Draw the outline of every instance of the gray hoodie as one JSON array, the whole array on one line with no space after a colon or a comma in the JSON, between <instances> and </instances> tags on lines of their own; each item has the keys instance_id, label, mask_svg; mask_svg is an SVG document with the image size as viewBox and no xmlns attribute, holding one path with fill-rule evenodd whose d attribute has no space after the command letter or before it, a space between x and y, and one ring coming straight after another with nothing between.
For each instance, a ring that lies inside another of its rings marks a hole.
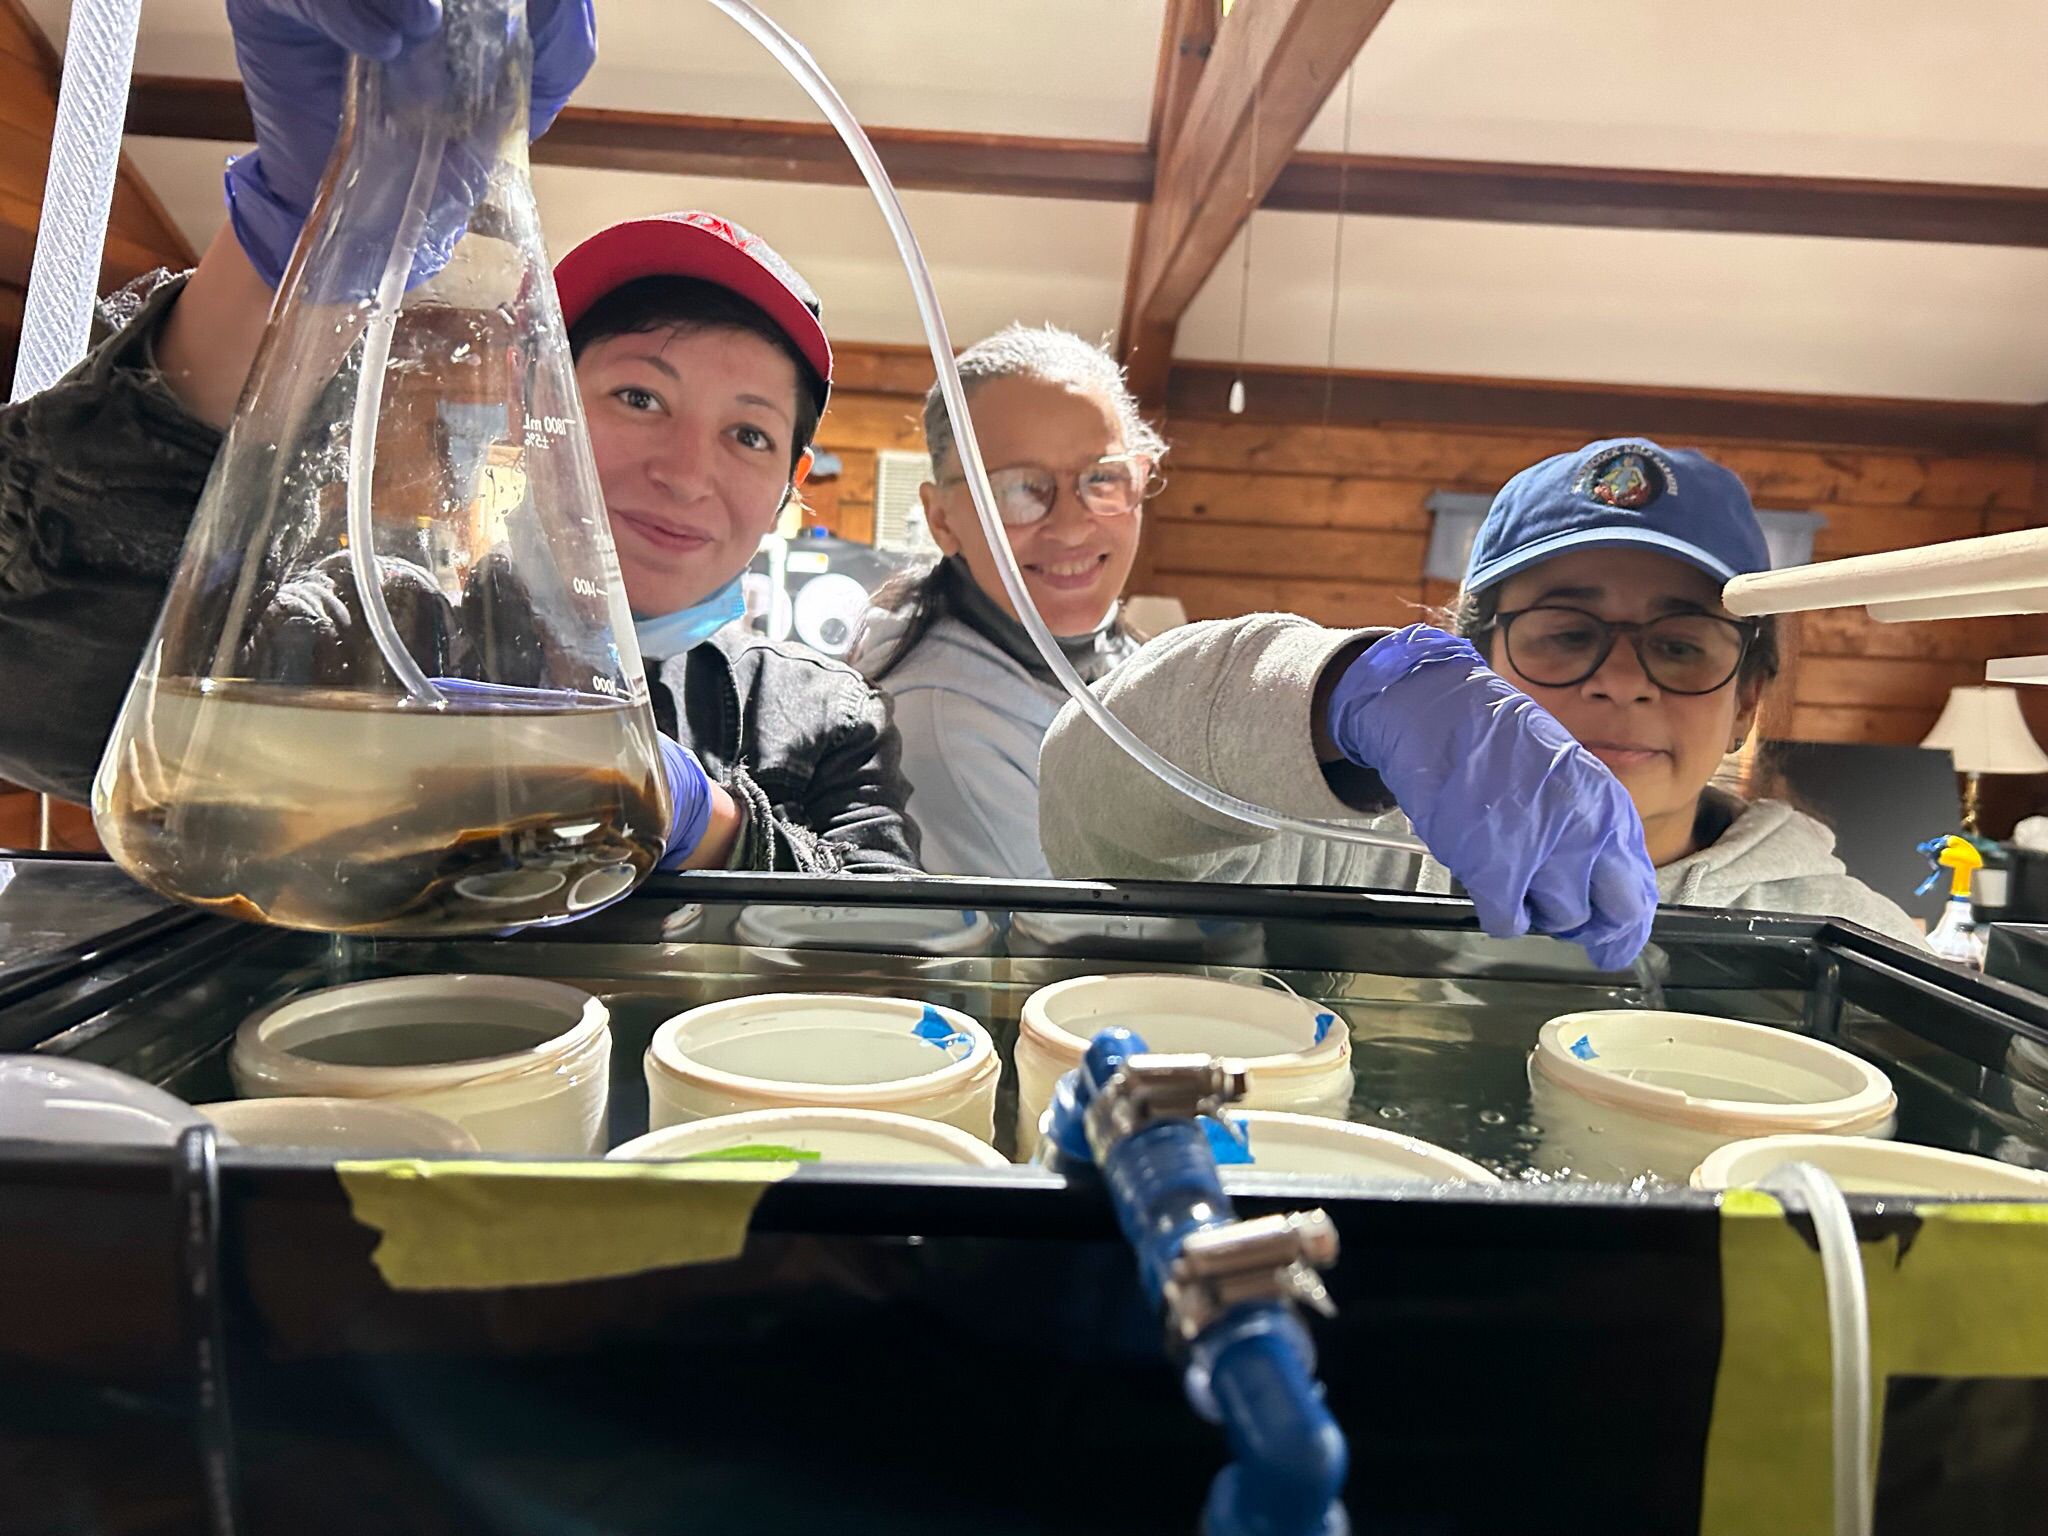
<instances>
[{"instance_id":1,"label":"gray hoodie","mask_svg":"<svg viewBox=\"0 0 2048 1536\"><path fill-rule=\"evenodd\" d=\"M1022 626L982 593L958 558L941 562L927 577L927 598L940 616L897 658L910 624L907 610L870 610L856 644L853 661L888 698L902 744L901 771L910 786L909 815L920 831L923 866L932 873L1047 879L1051 872L1039 845L1038 769L1041 738L1068 696L1034 650ZM1136 651L1136 645L1112 616L1093 633L1060 641L1081 676L1093 682Z\"/></svg>"},{"instance_id":2,"label":"gray hoodie","mask_svg":"<svg viewBox=\"0 0 2048 1536\"><path fill-rule=\"evenodd\" d=\"M1119 718L1168 759L1231 795L1296 816L1345 821L1406 833L1411 829L1398 810L1367 816L1334 792L1314 749L1311 716L1315 684L1327 663L1361 632L1329 630L1292 616L1265 614L1185 626L1147 644L1096 690ZM1433 860L1397 851L1268 832L1194 803L1130 759L1069 703L1046 735L1040 762L1039 834L1051 871L1060 876L1348 886L1441 893L1450 889L1450 874ZM1733 802L1731 822L1711 844L1658 870L1659 900L1670 904L1843 917L1895 938L1921 943L1919 932L1901 909L1846 873L1828 828L1780 801Z\"/></svg>"}]
</instances>

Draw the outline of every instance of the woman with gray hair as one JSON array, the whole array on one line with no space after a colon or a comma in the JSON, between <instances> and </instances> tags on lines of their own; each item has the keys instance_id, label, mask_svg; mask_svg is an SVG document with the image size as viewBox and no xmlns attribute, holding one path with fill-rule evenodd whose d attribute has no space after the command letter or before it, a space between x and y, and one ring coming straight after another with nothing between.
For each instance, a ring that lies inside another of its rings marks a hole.
<instances>
[{"instance_id":1,"label":"woman with gray hair","mask_svg":"<svg viewBox=\"0 0 2048 1536\"><path fill-rule=\"evenodd\" d=\"M1066 697L1016 617L968 492L941 397L935 387L925 400L924 427L934 478L920 492L926 521L944 557L878 592L853 661L890 699L903 745L902 767L929 871L1029 879L1051 873L1037 838L1039 744ZM1012 326L970 347L957 360L1000 515L1032 601L1083 678L1093 683L1134 652L1139 643L1122 622L1120 599L1136 553L1143 500L1167 445L1141 417L1117 365L1102 349L1063 329Z\"/></svg>"}]
</instances>

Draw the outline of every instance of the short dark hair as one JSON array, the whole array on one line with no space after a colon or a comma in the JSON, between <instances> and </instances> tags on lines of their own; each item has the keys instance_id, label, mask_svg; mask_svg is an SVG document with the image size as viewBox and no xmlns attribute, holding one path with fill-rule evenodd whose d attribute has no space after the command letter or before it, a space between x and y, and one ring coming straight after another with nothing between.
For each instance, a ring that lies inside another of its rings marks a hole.
<instances>
[{"instance_id":1,"label":"short dark hair","mask_svg":"<svg viewBox=\"0 0 2048 1536\"><path fill-rule=\"evenodd\" d=\"M1478 592L1461 591L1443 616L1447 626L1453 633L1477 642L1498 626L1502 585L1497 583ZM1745 651L1737 679L1738 685L1762 688L1778 676L1781 666L1776 616L1768 615L1751 621L1755 626L1754 638Z\"/></svg>"},{"instance_id":2,"label":"short dark hair","mask_svg":"<svg viewBox=\"0 0 2048 1536\"><path fill-rule=\"evenodd\" d=\"M790 465L791 471L814 439L821 418L817 401L824 391L816 370L764 310L736 292L699 278L656 274L627 282L594 302L568 330L573 358L579 358L588 346L615 336L641 334L671 328L683 331L734 330L761 337L789 358L797 372Z\"/></svg>"}]
</instances>

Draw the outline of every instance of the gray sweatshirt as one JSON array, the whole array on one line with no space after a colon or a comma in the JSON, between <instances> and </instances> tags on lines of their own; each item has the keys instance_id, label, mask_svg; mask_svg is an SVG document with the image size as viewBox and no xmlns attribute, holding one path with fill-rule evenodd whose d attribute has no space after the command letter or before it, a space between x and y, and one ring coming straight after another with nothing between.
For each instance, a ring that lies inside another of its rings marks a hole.
<instances>
[{"instance_id":1,"label":"gray sweatshirt","mask_svg":"<svg viewBox=\"0 0 2048 1536\"><path fill-rule=\"evenodd\" d=\"M1095 689L1119 718L1169 760L1233 796L1294 815L1411 831L1398 809L1368 817L1337 795L1314 751L1311 713L1316 682L1327 663L1360 633L1326 629L1294 616L1265 614L1186 625L1148 644ZM1320 884L1442 893L1450 888L1450 875L1434 860L1396 851L1267 831L1195 804L1130 759L1069 703L1045 737L1040 763L1039 836L1051 869L1057 876L1280 884ZM1732 821L1710 845L1657 870L1661 902L1845 918L1892 937L1921 943L1919 932L1901 909L1846 873L1829 828L1779 801L1731 802Z\"/></svg>"},{"instance_id":2,"label":"gray sweatshirt","mask_svg":"<svg viewBox=\"0 0 2048 1536\"><path fill-rule=\"evenodd\" d=\"M896 660L909 624L905 611L870 610L856 644L853 661L888 698L902 744L901 773L910 786L909 815L920 831L922 862L929 872L1007 878L1048 878L1051 872L1039 843L1038 778L1040 743L1068 695L1038 656L1022 626L982 593L958 559L942 562L931 575L932 594L941 616ZM1083 679L1096 680L1134 653L1137 645L1111 618L1095 633L1060 642Z\"/></svg>"}]
</instances>

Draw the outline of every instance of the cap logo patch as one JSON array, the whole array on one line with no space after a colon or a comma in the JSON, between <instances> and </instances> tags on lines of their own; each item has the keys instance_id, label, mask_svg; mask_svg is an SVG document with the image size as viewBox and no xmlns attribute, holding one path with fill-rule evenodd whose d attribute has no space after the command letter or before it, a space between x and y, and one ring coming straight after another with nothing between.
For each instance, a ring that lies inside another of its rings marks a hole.
<instances>
[{"instance_id":1,"label":"cap logo patch","mask_svg":"<svg viewBox=\"0 0 2048 1536\"><path fill-rule=\"evenodd\" d=\"M1606 450L1585 464L1573 484L1574 493L1629 511L1647 507L1666 495L1677 495L1676 478L1668 461L1646 445L1623 445Z\"/></svg>"}]
</instances>

